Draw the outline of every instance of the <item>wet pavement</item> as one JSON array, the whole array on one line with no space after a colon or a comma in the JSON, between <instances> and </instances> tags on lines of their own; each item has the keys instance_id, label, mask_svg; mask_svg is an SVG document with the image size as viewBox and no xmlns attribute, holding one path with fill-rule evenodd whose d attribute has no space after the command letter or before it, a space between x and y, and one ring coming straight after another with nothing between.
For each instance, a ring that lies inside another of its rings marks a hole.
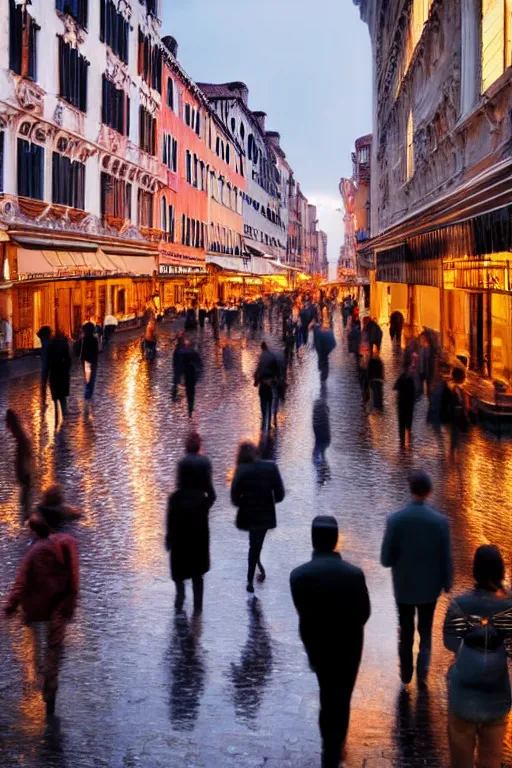
<instances>
[{"instance_id":1,"label":"wet pavement","mask_svg":"<svg viewBox=\"0 0 512 768\"><path fill-rule=\"evenodd\" d=\"M289 570L310 557L309 521L319 512L335 514L343 531L343 556L365 569L372 603L362 667L354 695L347 759L350 766L447 767L445 673L451 656L441 648L440 629L447 599L442 600L436 616L433 663L428 693L413 691L410 698L400 698L396 656L396 620L389 573L379 567L379 551L386 515L407 501L406 475L409 468L423 466L435 479L434 503L451 518L456 558L456 591L469 585L475 546L488 541L500 545L508 563L512 562L511 520L512 445L475 429L464 439L457 458L451 458L448 435L437 435L425 423L425 404L416 409L413 448L407 455L400 454L392 386L399 363L385 340L386 410L368 415L362 407L353 363L337 328L338 346L332 356L328 390L332 435L327 467L318 472L312 462L312 404L320 389L315 353L310 350L292 366L287 400L279 419L275 449L288 495L278 509L278 528L267 537L263 553L268 579L252 600L245 591L247 540L236 528L228 491L238 441L245 437L259 439L259 402L252 381L261 336L246 340L235 330L227 352L213 343L208 329L197 334L206 363L193 425L200 430L213 463L218 499L211 513L211 571L206 578L204 616L193 620L189 591L186 617L175 617L164 537L166 498L173 488L175 467L190 427L183 394L177 403L171 402L171 348L176 329L166 325L161 331L160 356L152 363L143 362L136 335L119 335L113 348L101 356L93 422L83 415L81 371L74 370L68 423L55 435L52 408L42 415L34 363L15 364L11 378L0 376L0 407L20 410L36 446L38 489L56 479L64 485L68 502L84 509L84 517L75 527L81 554L81 601L76 620L70 628L57 705L59 724L48 730L33 668L29 636L19 621L0 620L0 766L36 768L231 768L309 768L320 765L317 680L308 669L288 588ZM29 541L20 531L17 490L12 476L13 444L0 425L3 450L0 459L0 594L4 595ZM508 736L507 759L512 759L512 730Z\"/></svg>"}]
</instances>

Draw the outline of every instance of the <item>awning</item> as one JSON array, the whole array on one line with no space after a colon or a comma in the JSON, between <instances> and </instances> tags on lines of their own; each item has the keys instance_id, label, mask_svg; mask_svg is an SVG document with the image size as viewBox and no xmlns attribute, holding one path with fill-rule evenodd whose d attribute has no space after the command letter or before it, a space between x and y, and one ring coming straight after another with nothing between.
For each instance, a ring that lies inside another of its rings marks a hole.
<instances>
[{"instance_id":1,"label":"awning","mask_svg":"<svg viewBox=\"0 0 512 768\"><path fill-rule=\"evenodd\" d=\"M133 276L152 276L156 268L156 261L154 255L148 256L118 255L106 254L101 250L94 252L66 251L62 250L45 250L34 248L22 248L17 248L18 276L20 280L71 278L75 277L124 275Z\"/></svg>"},{"instance_id":2,"label":"awning","mask_svg":"<svg viewBox=\"0 0 512 768\"><path fill-rule=\"evenodd\" d=\"M208 264L211 264L224 270L250 275L267 276L273 276L286 275L287 271L286 267L275 263L262 257L255 256L244 259L240 257L229 256L213 253L207 255L206 260Z\"/></svg>"},{"instance_id":3,"label":"awning","mask_svg":"<svg viewBox=\"0 0 512 768\"><path fill-rule=\"evenodd\" d=\"M146 256L122 255L112 254L102 254L114 265L114 269L117 274L122 274L134 276L152 276L156 268L156 261L154 255Z\"/></svg>"}]
</instances>

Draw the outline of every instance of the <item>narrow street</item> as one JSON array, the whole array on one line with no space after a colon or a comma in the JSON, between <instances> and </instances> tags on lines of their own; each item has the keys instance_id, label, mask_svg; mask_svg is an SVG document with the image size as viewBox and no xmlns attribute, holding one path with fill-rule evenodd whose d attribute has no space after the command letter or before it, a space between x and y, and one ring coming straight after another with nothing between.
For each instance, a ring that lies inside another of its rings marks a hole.
<instances>
[{"instance_id":1,"label":"narrow street","mask_svg":"<svg viewBox=\"0 0 512 768\"><path fill-rule=\"evenodd\" d=\"M171 402L171 355L176 327L161 328L159 356L152 364L141 360L139 337L118 335L112 348L101 356L92 422L83 415L81 370L74 367L68 423L54 435L52 407L41 413L38 374L31 362L16 365L13 378L0 378L0 409L18 409L34 439L39 489L53 480L63 484L68 502L85 510L75 529L81 553L81 596L78 614L69 632L57 704L60 728L48 729L32 663L29 635L19 622L0 619L0 766L34 768L313 768L320 765L317 682L308 668L288 587L289 570L310 557L310 522L316 513L334 513L343 535L342 554L365 570L372 603L362 666L354 696L347 763L352 768L447 766L445 673L451 656L442 648L441 626L447 599L442 599L436 616L434 654L428 693L413 691L409 699L400 698L396 648L396 623L390 573L379 567L379 551L386 515L407 502L407 470L421 466L435 477L434 504L451 519L456 561L456 592L471 584L472 556L477 545L488 541L500 546L508 566L512 561L512 445L475 429L464 438L456 463L450 456L449 435L436 435L425 423L426 405L421 402L416 409L412 452L401 455L392 387L401 363L385 336L383 356L386 376L385 413L367 415L363 409L354 366L338 323L328 385L332 438L328 456L329 470L318 475L312 460L312 405L320 390L316 356L312 349L293 362L285 406L279 417L275 450L288 495L278 509L278 527L266 540L262 558L269 577L249 600L245 588L247 537L236 529L228 492L238 442L245 437L259 440L259 403L252 379L262 337L273 343L270 328L252 340L235 329L227 354L214 344L208 327L196 335L206 365L192 425L200 431L213 465L218 498L211 514L211 572L206 576L203 619L191 620L191 591L186 602L188 620L174 616L174 596L164 544L165 499L173 487L175 466L190 428L183 391L177 403ZM13 476L13 443L2 425L3 450L0 459L0 593L4 597L29 541L20 530L18 495ZM512 732L508 732L506 758L512 761Z\"/></svg>"}]
</instances>

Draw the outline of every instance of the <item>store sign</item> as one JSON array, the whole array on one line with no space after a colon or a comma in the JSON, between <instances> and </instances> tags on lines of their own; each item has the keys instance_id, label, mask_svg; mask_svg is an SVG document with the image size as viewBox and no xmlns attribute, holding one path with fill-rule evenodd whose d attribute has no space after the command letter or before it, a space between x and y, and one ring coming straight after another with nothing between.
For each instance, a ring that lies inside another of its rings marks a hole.
<instances>
[{"instance_id":1,"label":"store sign","mask_svg":"<svg viewBox=\"0 0 512 768\"><path fill-rule=\"evenodd\" d=\"M203 266L178 265L172 264L160 264L159 273L162 275L206 275L207 273Z\"/></svg>"}]
</instances>

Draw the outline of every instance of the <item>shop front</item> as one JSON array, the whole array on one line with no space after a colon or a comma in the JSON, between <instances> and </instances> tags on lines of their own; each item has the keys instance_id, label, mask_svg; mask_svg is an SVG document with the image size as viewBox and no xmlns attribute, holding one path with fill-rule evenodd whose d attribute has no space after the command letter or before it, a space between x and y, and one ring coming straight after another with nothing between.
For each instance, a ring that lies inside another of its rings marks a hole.
<instances>
[{"instance_id":1,"label":"shop front","mask_svg":"<svg viewBox=\"0 0 512 768\"><path fill-rule=\"evenodd\" d=\"M159 294L164 313L170 309L181 311L193 304L211 304L214 300L213 292L208 283L208 272L204 263L188 263L160 255L158 276Z\"/></svg>"}]
</instances>

